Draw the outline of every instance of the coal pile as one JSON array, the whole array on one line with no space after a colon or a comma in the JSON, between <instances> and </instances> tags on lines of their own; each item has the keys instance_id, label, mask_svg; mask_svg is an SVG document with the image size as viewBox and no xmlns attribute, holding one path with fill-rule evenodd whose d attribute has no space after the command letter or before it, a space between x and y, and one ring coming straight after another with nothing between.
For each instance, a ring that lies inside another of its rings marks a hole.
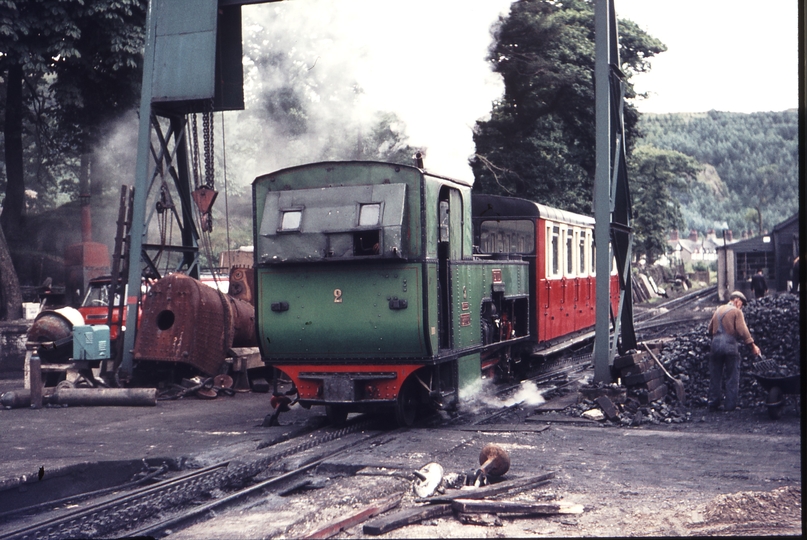
<instances>
[{"instance_id":1,"label":"coal pile","mask_svg":"<svg viewBox=\"0 0 807 540\"><path fill-rule=\"evenodd\" d=\"M751 300L742 311L751 334L766 360L776 366L768 369L758 369L753 365L763 360L752 355L749 346L740 346L741 362L740 395L739 406L743 408L753 407L763 402L766 394L752 374L781 377L799 374L800 333L799 298L791 293ZM708 323L701 323L689 331L675 336L673 340L667 343L661 354L661 361L675 377L684 382L687 396L687 406L706 407L709 382L708 360L711 340L707 332Z\"/></svg>"}]
</instances>

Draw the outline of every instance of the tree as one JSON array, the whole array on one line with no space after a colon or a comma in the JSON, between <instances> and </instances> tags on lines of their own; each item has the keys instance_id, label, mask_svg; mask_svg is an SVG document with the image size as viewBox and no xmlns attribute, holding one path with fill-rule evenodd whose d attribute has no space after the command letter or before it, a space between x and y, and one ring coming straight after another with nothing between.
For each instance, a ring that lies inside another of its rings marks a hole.
<instances>
[{"instance_id":1,"label":"tree","mask_svg":"<svg viewBox=\"0 0 807 540\"><path fill-rule=\"evenodd\" d=\"M4 129L4 152L6 176L6 187L0 224L5 232L0 238L0 294L2 298L2 316L8 320L22 317L22 299L17 276L10 256L6 238L18 236L21 228L25 203L25 189L23 161L23 130L26 98L30 101L34 90L54 58L69 58L75 54L72 44L77 32L66 12L72 2L53 0L3 0L0 5L0 74L5 78L6 90Z\"/></svg>"},{"instance_id":2,"label":"tree","mask_svg":"<svg viewBox=\"0 0 807 540\"><path fill-rule=\"evenodd\" d=\"M39 80L52 69L55 62L64 61L78 54L74 46L79 33L70 10L79 6L81 0L3 0L0 4L0 54L0 72L5 76L7 87L5 108L4 139L6 171L6 191L0 223L10 240L18 235L22 224L25 201L25 187L23 163L23 122L27 102L32 104Z\"/></svg>"},{"instance_id":3,"label":"tree","mask_svg":"<svg viewBox=\"0 0 807 540\"><path fill-rule=\"evenodd\" d=\"M133 108L139 102L146 10L146 0L95 0L83 4L74 14L76 26L80 33L74 44L78 54L64 61L56 62L52 68L56 78L50 87L55 103L55 114L60 132L60 151L80 156L81 166L77 177L92 179L94 193L100 193L102 180L93 167L93 149L106 134L110 122Z\"/></svg>"},{"instance_id":4,"label":"tree","mask_svg":"<svg viewBox=\"0 0 807 540\"><path fill-rule=\"evenodd\" d=\"M714 174L725 184L726 193L716 199L710 196L706 186L694 185L695 190L682 201L687 227L702 230L723 222L736 231L750 228L759 231L772 227L798 212L799 165L798 110L779 111L781 112L733 113L724 112L652 114L642 115L639 126L644 134L642 143L665 149L675 150L690 155L702 163L712 165ZM703 204L704 198L710 204Z\"/></svg>"},{"instance_id":5,"label":"tree","mask_svg":"<svg viewBox=\"0 0 807 540\"><path fill-rule=\"evenodd\" d=\"M53 170L44 175L54 180L57 171L70 162L80 163L79 156L87 151L105 116L119 112L132 104L139 91L130 89L132 78L120 77L123 67L134 72L142 49L142 36L145 19L145 0L0 0L0 73L6 84L4 119L5 194L0 222L5 234L0 237L0 290L8 318L21 316L21 295L15 279L7 279L15 271L10 258L1 255L8 252L5 238L11 243L24 238L23 230L26 201L26 176L35 173L38 179L44 167L37 166L34 171L25 171L25 149L34 146L39 164ZM25 144L24 137L32 134L33 144ZM51 181L51 188L61 187L57 181ZM128 93L119 90L128 85ZM57 162L47 162L56 155Z\"/></svg>"},{"instance_id":6,"label":"tree","mask_svg":"<svg viewBox=\"0 0 807 540\"><path fill-rule=\"evenodd\" d=\"M494 71L502 75L505 87L503 98L493 104L491 119L477 122L474 135L477 153L470 161L476 180L475 188L485 192L521 196L572 211L591 213L595 165L594 70L595 59L593 2L585 0L520 0L513 3L508 17L500 19L494 30L494 42L488 55ZM629 21L619 21L621 70L628 76L626 98L637 97L629 79L635 73L649 70L649 58L667 49L664 45ZM627 103L623 112L629 152L637 135L638 111Z\"/></svg>"},{"instance_id":7,"label":"tree","mask_svg":"<svg viewBox=\"0 0 807 540\"><path fill-rule=\"evenodd\" d=\"M637 259L644 255L650 263L666 252L666 238L669 230L682 228L684 224L679 201L674 191L686 191L689 184L702 167L696 160L680 152L659 149L651 146L642 146L635 149L629 162L628 173L631 183L633 210L633 219L632 224L634 229L633 250Z\"/></svg>"}]
</instances>

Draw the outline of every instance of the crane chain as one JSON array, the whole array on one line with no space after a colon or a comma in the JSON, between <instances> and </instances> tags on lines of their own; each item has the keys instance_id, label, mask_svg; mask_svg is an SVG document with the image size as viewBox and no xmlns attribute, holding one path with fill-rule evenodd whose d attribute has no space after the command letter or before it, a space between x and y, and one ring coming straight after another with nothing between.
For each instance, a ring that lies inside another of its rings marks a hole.
<instances>
[{"instance_id":1,"label":"crane chain","mask_svg":"<svg viewBox=\"0 0 807 540\"><path fill-rule=\"evenodd\" d=\"M211 189L214 187L214 162L213 158L214 146L214 117L212 111L207 111L202 115L203 127L204 161L204 168L205 186Z\"/></svg>"}]
</instances>

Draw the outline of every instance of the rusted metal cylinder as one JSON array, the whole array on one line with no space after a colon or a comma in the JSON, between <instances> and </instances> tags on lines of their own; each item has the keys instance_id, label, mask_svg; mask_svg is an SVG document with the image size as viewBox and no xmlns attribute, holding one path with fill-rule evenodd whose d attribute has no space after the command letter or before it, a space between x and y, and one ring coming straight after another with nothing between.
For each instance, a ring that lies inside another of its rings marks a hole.
<instances>
[{"instance_id":1,"label":"rusted metal cylinder","mask_svg":"<svg viewBox=\"0 0 807 540\"><path fill-rule=\"evenodd\" d=\"M233 266L230 271L228 295L248 303L254 306L254 272L251 267L239 266Z\"/></svg>"},{"instance_id":2,"label":"rusted metal cylinder","mask_svg":"<svg viewBox=\"0 0 807 540\"><path fill-rule=\"evenodd\" d=\"M83 317L76 309L69 307L64 307L56 310L46 310L39 313L27 334L27 342L29 346L37 345L38 353L41 360L46 363L60 363L66 361L72 354L72 331L74 326L85 324Z\"/></svg>"},{"instance_id":3,"label":"rusted metal cylinder","mask_svg":"<svg viewBox=\"0 0 807 540\"><path fill-rule=\"evenodd\" d=\"M253 306L247 302L236 299L228 295L223 295L228 301L230 307L232 323L233 339L230 347L253 347L257 346L255 334L255 323L254 321L255 311Z\"/></svg>"},{"instance_id":4,"label":"rusted metal cylinder","mask_svg":"<svg viewBox=\"0 0 807 540\"><path fill-rule=\"evenodd\" d=\"M63 388L57 390L48 400L50 404L76 406L155 406L157 393L156 388L131 388L127 389L109 388Z\"/></svg>"},{"instance_id":5,"label":"rusted metal cylinder","mask_svg":"<svg viewBox=\"0 0 807 540\"><path fill-rule=\"evenodd\" d=\"M3 407L14 408L29 407L31 403L31 390L23 389L4 392L0 398L0 403Z\"/></svg>"},{"instance_id":6,"label":"rusted metal cylinder","mask_svg":"<svg viewBox=\"0 0 807 540\"><path fill-rule=\"evenodd\" d=\"M180 274L173 274L159 280L150 290L143 304L142 316L134 347L134 359L141 360L190 364L206 375L215 375L223 363L229 348L256 346L254 315L254 308L248 303L229 296L190 277Z\"/></svg>"}]
</instances>

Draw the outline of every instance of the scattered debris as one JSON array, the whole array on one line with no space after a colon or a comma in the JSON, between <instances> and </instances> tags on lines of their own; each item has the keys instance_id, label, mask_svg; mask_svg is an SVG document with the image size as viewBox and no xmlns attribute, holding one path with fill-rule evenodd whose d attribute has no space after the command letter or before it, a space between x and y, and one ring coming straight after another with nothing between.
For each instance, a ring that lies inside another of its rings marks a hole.
<instances>
[{"instance_id":1,"label":"scattered debris","mask_svg":"<svg viewBox=\"0 0 807 540\"><path fill-rule=\"evenodd\" d=\"M452 507L448 504L441 504L439 505L430 505L411 507L397 512L388 516L384 516L364 525L362 530L365 534L377 536L396 529L428 519L440 517L448 514L452 512Z\"/></svg>"},{"instance_id":2,"label":"scattered debris","mask_svg":"<svg viewBox=\"0 0 807 540\"><path fill-rule=\"evenodd\" d=\"M510 458L507 452L501 446L490 443L485 446L480 453L479 458L480 468L476 471L473 486L487 485L488 481L488 476L497 477L503 476L510 469Z\"/></svg>"},{"instance_id":3,"label":"scattered debris","mask_svg":"<svg viewBox=\"0 0 807 540\"><path fill-rule=\"evenodd\" d=\"M607 396L603 395L594 400L595 402L600 408L605 415L609 420L616 420L619 416L619 412L616 407Z\"/></svg>"},{"instance_id":4,"label":"scattered debris","mask_svg":"<svg viewBox=\"0 0 807 540\"><path fill-rule=\"evenodd\" d=\"M524 515L547 514L581 514L584 510L583 505L564 502L548 503L529 503L514 501L494 500L496 501L461 499L456 499L450 504L456 512L469 513L520 514Z\"/></svg>"},{"instance_id":5,"label":"scattered debris","mask_svg":"<svg viewBox=\"0 0 807 540\"><path fill-rule=\"evenodd\" d=\"M544 514L561 513L555 510L542 512L530 510L523 511L529 504L504 501L477 501L489 497L509 492L513 493L527 489L533 489L550 481L554 476L553 472L540 475L504 481L481 487L466 486L457 481L464 475L446 475L443 485L460 485L459 489L454 488L446 489L444 495L418 499L418 502L426 502L427 504L401 510L389 516L383 516L372 522L364 525L363 532L369 535L379 535L401 527L426 520L443 516L456 511L461 523L488 524L489 520L477 517L471 518L467 514L490 513L490 511L478 509L468 510L457 510L454 504L455 501L462 501L459 508L472 508L472 500L493 505L499 504L514 508L518 506L521 510L512 513L533 514ZM491 462L502 470L503 464L501 454L494 456ZM480 461L483 456L486 464L496 452L490 451L480 454ZM509 456L507 456L507 467L509 470ZM545 510L550 507L544 504Z\"/></svg>"},{"instance_id":6,"label":"scattered debris","mask_svg":"<svg viewBox=\"0 0 807 540\"><path fill-rule=\"evenodd\" d=\"M278 492L279 496L284 497L295 494L301 491L306 491L318 489L321 489L327 486L330 480L329 478L308 478L293 484L283 490Z\"/></svg>"},{"instance_id":7,"label":"scattered debris","mask_svg":"<svg viewBox=\"0 0 807 540\"><path fill-rule=\"evenodd\" d=\"M454 500L460 498L468 498L479 499L498 494L508 492L515 492L530 488L534 488L547 483L555 476L554 472L550 472L541 475L519 478L500 482L477 488L463 488L446 492L444 495L431 497L426 499L420 499L419 502L426 502L434 504L440 504L449 503Z\"/></svg>"},{"instance_id":8,"label":"scattered debris","mask_svg":"<svg viewBox=\"0 0 807 540\"><path fill-rule=\"evenodd\" d=\"M402 499L402 494L397 494L365 507L360 510L338 519L304 536L303 538L310 539L320 539L329 538L348 528L355 526L371 518L388 511L398 506Z\"/></svg>"},{"instance_id":9,"label":"scattered debris","mask_svg":"<svg viewBox=\"0 0 807 540\"><path fill-rule=\"evenodd\" d=\"M426 465L419 470L413 473L416 477L413 483L413 492L420 498L425 498L433 495L440 485L443 480L443 467L437 463L432 462Z\"/></svg>"}]
</instances>

